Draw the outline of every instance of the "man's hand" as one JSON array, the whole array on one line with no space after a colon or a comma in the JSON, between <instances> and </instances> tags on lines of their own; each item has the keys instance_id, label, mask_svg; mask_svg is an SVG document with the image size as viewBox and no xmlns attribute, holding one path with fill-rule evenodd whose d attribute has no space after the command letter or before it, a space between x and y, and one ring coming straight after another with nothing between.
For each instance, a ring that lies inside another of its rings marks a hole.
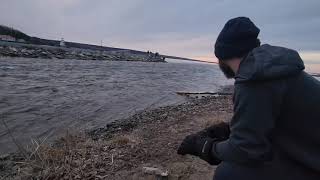
<instances>
[{"instance_id":1,"label":"man's hand","mask_svg":"<svg viewBox=\"0 0 320 180\"><path fill-rule=\"evenodd\" d=\"M212 165L216 165L220 163L221 162L216 156L215 158L211 152L211 150L215 142L215 140L211 138L208 138L200 136L196 134L192 134L192 135L187 136L183 141L178 149L178 154L183 155L189 154L192 155L197 156L206 161L210 164Z\"/></svg>"},{"instance_id":2,"label":"man's hand","mask_svg":"<svg viewBox=\"0 0 320 180\"><path fill-rule=\"evenodd\" d=\"M182 142L178 150L178 154L183 155L189 154L192 155L199 156L197 155L201 154L202 148L206 140L204 140L206 139L195 134L191 134L193 135L188 135Z\"/></svg>"},{"instance_id":3,"label":"man's hand","mask_svg":"<svg viewBox=\"0 0 320 180\"><path fill-rule=\"evenodd\" d=\"M230 134L230 128L228 123L222 122L217 124L216 124L209 127L197 133L196 134L203 137L209 137L215 139L219 139L217 140L222 141L228 139Z\"/></svg>"}]
</instances>

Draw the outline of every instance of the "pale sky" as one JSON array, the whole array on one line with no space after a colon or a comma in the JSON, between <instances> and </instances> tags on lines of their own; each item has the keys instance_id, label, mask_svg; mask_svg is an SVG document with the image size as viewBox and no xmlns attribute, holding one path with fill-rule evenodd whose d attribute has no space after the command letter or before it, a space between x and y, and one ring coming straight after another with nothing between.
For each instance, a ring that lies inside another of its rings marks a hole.
<instances>
[{"instance_id":1,"label":"pale sky","mask_svg":"<svg viewBox=\"0 0 320 180\"><path fill-rule=\"evenodd\" d=\"M213 53L213 46L218 34L228 19L240 16L248 16L261 29L260 36L262 43L268 43L273 45L284 46L298 50L306 62L320 63L320 0L314 0L211 0L0 0L0 24L8 25L21 30L29 35L52 39L59 39L63 38L67 41L71 41L95 44L100 44L102 39L104 46L109 46L142 50L157 51L164 54L208 60L215 60Z\"/></svg>"}]
</instances>

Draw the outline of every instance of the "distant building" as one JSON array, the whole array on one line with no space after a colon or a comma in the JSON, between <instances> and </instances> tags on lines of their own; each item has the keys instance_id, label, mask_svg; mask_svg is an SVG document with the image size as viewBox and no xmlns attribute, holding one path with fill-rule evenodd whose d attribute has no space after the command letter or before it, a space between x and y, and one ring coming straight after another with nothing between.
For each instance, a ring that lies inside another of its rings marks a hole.
<instances>
[{"instance_id":1,"label":"distant building","mask_svg":"<svg viewBox=\"0 0 320 180\"><path fill-rule=\"evenodd\" d=\"M15 41L17 40L13 37L9 35L0 35L0 40L5 41Z\"/></svg>"},{"instance_id":2,"label":"distant building","mask_svg":"<svg viewBox=\"0 0 320 180\"><path fill-rule=\"evenodd\" d=\"M62 47L66 47L64 39L62 38L60 42L60 46Z\"/></svg>"}]
</instances>

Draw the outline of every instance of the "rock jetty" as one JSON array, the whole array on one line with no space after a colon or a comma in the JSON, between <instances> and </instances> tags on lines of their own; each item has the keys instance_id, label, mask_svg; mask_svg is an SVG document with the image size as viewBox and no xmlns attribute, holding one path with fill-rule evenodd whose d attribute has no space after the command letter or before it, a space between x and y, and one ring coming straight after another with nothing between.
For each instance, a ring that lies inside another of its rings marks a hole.
<instances>
[{"instance_id":1,"label":"rock jetty","mask_svg":"<svg viewBox=\"0 0 320 180\"><path fill-rule=\"evenodd\" d=\"M0 45L0 57L16 57L31 58L54 59L67 59L90 60L97 60L120 61L132 61L155 62L165 62L165 58L157 53L133 53L129 50L107 51L94 50L86 49L73 48L61 47L34 45L22 46Z\"/></svg>"}]
</instances>

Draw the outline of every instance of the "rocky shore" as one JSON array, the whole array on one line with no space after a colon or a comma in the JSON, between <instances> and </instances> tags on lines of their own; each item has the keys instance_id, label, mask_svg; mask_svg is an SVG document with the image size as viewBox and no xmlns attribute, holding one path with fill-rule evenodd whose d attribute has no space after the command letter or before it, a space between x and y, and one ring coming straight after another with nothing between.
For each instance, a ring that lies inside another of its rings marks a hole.
<instances>
[{"instance_id":1,"label":"rocky shore","mask_svg":"<svg viewBox=\"0 0 320 180\"><path fill-rule=\"evenodd\" d=\"M0 177L7 179L111 179L119 180L125 179L142 180L165 179L174 180L183 179L187 180L196 179L211 179L214 172L214 168L198 158L190 156L180 156L176 154L176 150L183 138L187 135L198 131L210 125L223 121L228 121L232 114L232 95L218 95L200 98L191 98L185 103L180 105L163 107L152 110L142 111L127 119L123 119L86 133L68 133L51 145L44 142L35 142L33 147L28 150L28 153L22 154L9 155L0 157Z\"/></svg>"},{"instance_id":2,"label":"rocky shore","mask_svg":"<svg viewBox=\"0 0 320 180\"><path fill-rule=\"evenodd\" d=\"M50 46L34 45L17 45L11 46L13 45L0 44L0 57L15 57L32 58L55 59L66 59L89 60L96 60L119 61L132 61L155 62L165 62L165 58L157 53L133 53L129 50L108 51L73 48L61 47Z\"/></svg>"}]
</instances>

